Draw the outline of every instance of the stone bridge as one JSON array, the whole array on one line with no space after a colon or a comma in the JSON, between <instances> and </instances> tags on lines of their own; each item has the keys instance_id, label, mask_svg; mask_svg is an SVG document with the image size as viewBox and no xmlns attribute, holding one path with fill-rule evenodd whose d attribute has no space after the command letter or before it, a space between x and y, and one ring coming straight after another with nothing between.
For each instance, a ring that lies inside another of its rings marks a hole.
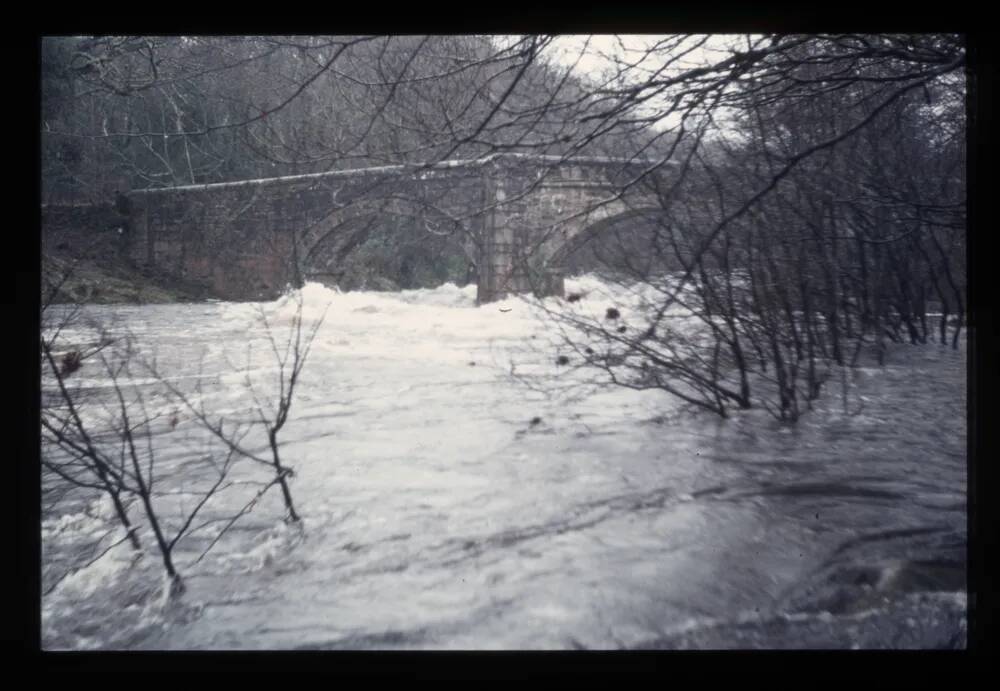
<instances>
[{"instance_id":1,"label":"stone bridge","mask_svg":"<svg viewBox=\"0 0 1000 691\"><path fill-rule=\"evenodd\" d=\"M523 154L496 154L480 159L442 162L428 165L400 165L191 186L130 191L126 196L129 255L136 260L181 278L211 285L218 294L231 300L273 297L287 284L336 273L336 268L365 237L368 225L403 218L420 223L430 233L454 235L478 271L477 301L484 304L512 293L563 294L561 260L575 244L621 219L662 209L645 174L653 167L646 161L599 158L569 158Z\"/></svg>"}]
</instances>

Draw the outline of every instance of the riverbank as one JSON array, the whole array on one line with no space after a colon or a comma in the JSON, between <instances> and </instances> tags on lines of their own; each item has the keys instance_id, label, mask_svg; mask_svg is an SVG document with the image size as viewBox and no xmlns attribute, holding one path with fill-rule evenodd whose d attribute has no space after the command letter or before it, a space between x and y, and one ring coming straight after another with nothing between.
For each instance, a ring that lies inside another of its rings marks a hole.
<instances>
[{"instance_id":1,"label":"riverbank","mask_svg":"<svg viewBox=\"0 0 1000 691\"><path fill-rule=\"evenodd\" d=\"M182 283L157 271L134 266L128 261L111 254L89 253L77 256L67 251L45 255L42 264L42 300L54 292L51 302L55 304L75 303L88 304L155 304L199 302L215 297L208 288L191 283Z\"/></svg>"}]
</instances>

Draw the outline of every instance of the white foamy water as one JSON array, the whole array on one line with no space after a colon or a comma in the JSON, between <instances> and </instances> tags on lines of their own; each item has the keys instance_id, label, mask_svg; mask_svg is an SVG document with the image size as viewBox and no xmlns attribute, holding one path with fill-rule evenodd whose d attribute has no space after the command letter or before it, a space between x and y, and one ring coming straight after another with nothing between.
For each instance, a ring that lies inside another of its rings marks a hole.
<instances>
[{"instance_id":1,"label":"white foamy water","mask_svg":"<svg viewBox=\"0 0 1000 691\"><path fill-rule=\"evenodd\" d=\"M339 292L311 283L303 289L305 327L324 313L282 440L282 459L296 471L290 487L303 520L301 530L283 524L280 492L273 490L200 563L192 564L212 537L211 528L179 543L177 561L188 586L179 606L155 605L159 577L155 552L135 561L124 543L60 584L43 601L43 645L48 648L155 648L188 649L345 648L493 649L507 648L730 647L851 647L844 632L865 626L865 647L949 645L964 625L965 602L953 574L965 571L965 355L940 346L897 347L887 368L858 371L854 388L866 401L861 413L845 417L833 395L791 431L755 409L726 421L680 411L675 400L660 391L593 390L593 373L554 363L565 350L535 301L513 298L477 308L473 286L385 293ZM87 307L87 315L132 333L145 357L209 410L233 420L253 418L247 375L263 398L274 391L277 362L255 311L267 313L280 352L296 306L288 299L258 305L243 303ZM149 411L178 416L176 427L162 423L154 440L166 488L194 490L205 478L185 474L186 463L209 451L196 423L138 369L121 380L145 391ZM76 505L66 517L47 515L43 530L43 589L65 571L79 545L113 528L107 506L84 512ZM627 321L639 298L590 276L569 280L567 289L585 295L570 308L598 316L614 305ZM100 366L89 361L70 381L99 398L109 390ZM249 497L234 488L213 503L206 516L225 516ZM89 338L86 329L69 329L67 342ZM248 479L260 476L259 466L240 468ZM566 304L551 298L543 304L559 310ZM181 493L162 502L185 502Z\"/></svg>"}]
</instances>

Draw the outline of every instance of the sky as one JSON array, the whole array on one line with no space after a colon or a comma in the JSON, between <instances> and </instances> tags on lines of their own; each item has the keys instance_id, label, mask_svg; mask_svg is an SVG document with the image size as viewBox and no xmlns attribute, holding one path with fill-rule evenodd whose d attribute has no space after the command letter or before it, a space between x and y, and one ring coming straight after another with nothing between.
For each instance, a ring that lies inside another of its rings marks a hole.
<instances>
[{"instance_id":1,"label":"sky","mask_svg":"<svg viewBox=\"0 0 1000 691\"><path fill-rule=\"evenodd\" d=\"M662 55L650 55L643 58L643 53L658 43L671 37L667 35L643 34L619 35L601 34L597 35L565 35L557 37L543 53L559 65L572 68L578 77L597 81L605 71L615 68L615 59L636 64L628 71L634 80L651 75L662 66ZM704 46L692 47L703 37L692 36L681 42L680 47L684 49L691 47L691 51L677 62L675 69L691 69L724 59L732 42L745 40L741 35L711 35ZM656 129L667 129L677 125L680 120L680 115L671 115L656 123ZM666 110L666 104L651 101L649 105L654 109L661 106Z\"/></svg>"},{"instance_id":2,"label":"sky","mask_svg":"<svg viewBox=\"0 0 1000 691\"><path fill-rule=\"evenodd\" d=\"M560 64L570 66L580 57L576 71L584 75L595 75L613 65L612 56L627 60L637 60L643 51L670 37L666 35L646 34L617 35L605 34L593 35L565 35L557 37L546 53ZM730 35L714 35L709 38L706 46L695 49L679 64L684 67L692 68L717 60L727 44L737 37ZM655 69L657 60L651 57L636 67L640 69ZM693 37L689 38L692 43L701 37ZM585 51L581 58L581 51Z\"/></svg>"}]
</instances>

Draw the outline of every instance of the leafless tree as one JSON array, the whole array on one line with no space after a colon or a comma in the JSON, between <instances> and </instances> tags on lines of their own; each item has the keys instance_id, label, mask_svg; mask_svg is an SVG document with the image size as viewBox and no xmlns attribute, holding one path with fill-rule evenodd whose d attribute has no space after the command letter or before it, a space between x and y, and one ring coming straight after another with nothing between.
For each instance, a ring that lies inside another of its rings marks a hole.
<instances>
[{"instance_id":1,"label":"leafless tree","mask_svg":"<svg viewBox=\"0 0 1000 691\"><path fill-rule=\"evenodd\" d=\"M110 353L103 348L84 359L89 367L100 366L100 375L110 383L108 395L84 397L79 389L72 390L66 381L70 374L54 360L52 340L42 339L42 353L58 392L55 397L46 401L42 411L42 461L44 470L69 486L102 492L110 498L118 520L135 550L143 548L138 533L142 525L148 527L170 582L169 591L177 594L184 589L174 558L174 548L189 532L194 521L205 506L223 490L235 458L231 451L220 461L209 454L198 459L198 467L188 466L184 471L190 479L208 468L213 476L210 482L194 491L196 498L194 505L183 512L176 524L166 516L161 504L168 495L158 491L160 479L171 472L156 460L157 435L163 431L153 430L163 413L150 414L141 388L122 380L131 377L130 363L135 356L129 339L117 339ZM130 512L130 504L139 503L141 518ZM242 439L242 433L235 429L234 440Z\"/></svg>"},{"instance_id":2,"label":"leafless tree","mask_svg":"<svg viewBox=\"0 0 1000 691\"><path fill-rule=\"evenodd\" d=\"M296 305L283 345L275 337L275 329L263 308L258 307L258 317L279 369L272 388L278 391L260 391L259 383L255 383L251 371L249 347L244 382L254 402L253 414L265 432L269 456L264 456L258 451L241 442L224 418L215 418L205 406L199 378L195 397L184 391L152 362L144 361L145 370L156 377L206 431L222 443L228 452L274 469L273 484L280 486L288 521L295 523L300 521L287 480L294 476L294 470L281 458L279 434L288 421L297 387L301 382L301 375L318 330L322 324L325 314L313 321L307 332L303 332L303 299L300 292L292 292L285 297Z\"/></svg>"},{"instance_id":3,"label":"leafless tree","mask_svg":"<svg viewBox=\"0 0 1000 691\"><path fill-rule=\"evenodd\" d=\"M570 328L569 343L585 363L605 371L614 383L637 388L657 387L724 416L728 404L743 408L757 402L783 420L795 421L819 394L836 366L855 363L863 345L872 344L882 362L886 339L926 343L928 295L936 293L942 307L942 342L948 310L964 311L960 254L965 224L961 99L964 50L957 36L746 36L743 46L733 40L717 63L668 71L686 38L666 40L670 53L655 63L664 70L651 78L621 62L600 118L624 118L645 103L647 119L676 119L669 156L681 163L670 178L656 170L642 180L661 198L660 228L645 239L655 261L629 261L627 252L616 252L616 270L625 283L643 285L647 296L628 318L582 317L579 311L552 310L553 316ZM701 326L681 333L669 324L679 307ZM956 346L963 321L957 319L952 342ZM663 277L664 265L678 268L675 274Z\"/></svg>"},{"instance_id":4,"label":"leafless tree","mask_svg":"<svg viewBox=\"0 0 1000 691\"><path fill-rule=\"evenodd\" d=\"M139 353L131 336L111 336L110 330L92 326L98 338L85 344L76 341L83 324L80 305L44 305L41 355L46 374L43 380L42 445L43 488L52 510L73 490L107 495L125 536L54 580L46 590L50 593L67 574L85 567L125 540L139 553L149 538L157 550L169 583L166 591L173 596L185 590L174 549L185 537L222 524L195 564L274 486L281 487L289 521L299 521L287 482L293 471L279 456L279 433L286 423L308 353L322 319L317 320L306 334L302 330L302 296L289 296L296 306L283 350L263 312L261 316L279 367L276 402L263 402L248 375L247 384L254 397L259 422L265 430L270 458L250 448L245 441L254 424L211 417L202 400L197 403ZM158 452L178 423L176 410L182 406L193 412L212 445L181 464L158 459ZM253 461L265 464L274 471L270 481L258 482L231 477L237 464ZM142 385L132 381L136 374L154 374L164 397L152 411ZM239 508L229 512L213 509L224 492L229 494L247 487L257 487ZM99 392L72 384L81 376L98 377L108 384ZM47 292L51 296L57 293L59 281ZM214 516L201 520L210 508Z\"/></svg>"}]
</instances>

